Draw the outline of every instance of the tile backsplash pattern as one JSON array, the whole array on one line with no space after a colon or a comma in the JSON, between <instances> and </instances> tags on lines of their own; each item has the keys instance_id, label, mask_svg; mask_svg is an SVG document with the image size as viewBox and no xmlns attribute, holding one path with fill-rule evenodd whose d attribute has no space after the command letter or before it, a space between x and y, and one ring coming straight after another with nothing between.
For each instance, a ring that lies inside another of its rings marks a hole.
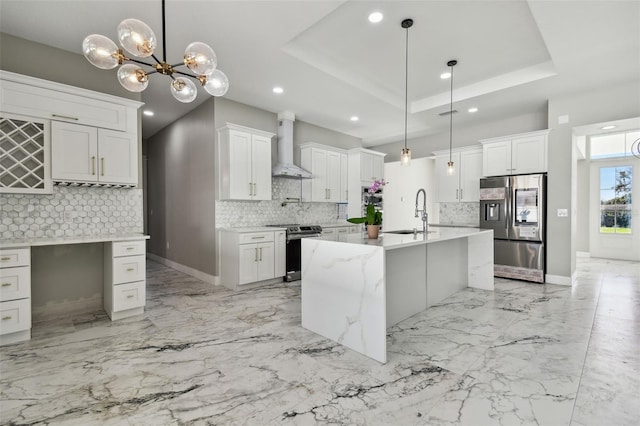
<instances>
[{"instance_id":1,"label":"tile backsplash pattern","mask_svg":"<svg viewBox=\"0 0 640 426\"><path fill-rule=\"evenodd\" d=\"M459 203L439 203L439 223L449 225L472 225L479 226L479 202L461 202Z\"/></svg>"},{"instance_id":2,"label":"tile backsplash pattern","mask_svg":"<svg viewBox=\"0 0 640 426\"><path fill-rule=\"evenodd\" d=\"M98 188L54 186L52 194L0 194L0 238L7 239L50 237L97 236L143 232L143 197L141 189Z\"/></svg>"},{"instance_id":3,"label":"tile backsplash pattern","mask_svg":"<svg viewBox=\"0 0 640 426\"><path fill-rule=\"evenodd\" d=\"M291 223L312 224L328 224L338 222L338 205L334 203L293 203L281 205L287 198L301 198L301 180L274 177L272 181L272 201L235 201L217 200L215 205L216 213L215 223L217 228L246 227L262 226L269 224L287 224Z\"/></svg>"}]
</instances>

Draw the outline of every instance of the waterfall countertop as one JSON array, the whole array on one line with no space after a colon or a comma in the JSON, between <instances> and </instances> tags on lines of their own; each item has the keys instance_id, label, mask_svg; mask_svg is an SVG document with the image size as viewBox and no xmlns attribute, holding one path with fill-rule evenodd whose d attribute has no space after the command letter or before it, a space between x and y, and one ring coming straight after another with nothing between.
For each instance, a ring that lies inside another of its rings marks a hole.
<instances>
[{"instance_id":1,"label":"waterfall countertop","mask_svg":"<svg viewBox=\"0 0 640 426\"><path fill-rule=\"evenodd\" d=\"M6 249L19 248L31 246L39 246L62 245L71 244L98 243L122 241L132 241L145 240L150 238L148 235L132 233L130 234L116 234L108 235L86 236L65 236L53 237L31 238L26 238L6 240L0 240L0 249Z\"/></svg>"}]
</instances>

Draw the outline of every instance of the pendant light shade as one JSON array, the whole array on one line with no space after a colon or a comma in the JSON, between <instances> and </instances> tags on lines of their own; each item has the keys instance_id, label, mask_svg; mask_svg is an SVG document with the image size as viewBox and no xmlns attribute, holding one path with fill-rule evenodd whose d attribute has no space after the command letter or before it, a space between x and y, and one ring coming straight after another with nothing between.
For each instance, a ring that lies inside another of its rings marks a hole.
<instances>
[{"instance_id":1,"label":"pendant light shade","mask_svg":"<svg viewBox=\"0 0 640 426\"><path fill-rule=\"evenodd\" d=\"M453 109L452 105L453 101L453 82L454 76L453 67L457 64L457 60L451 60L446 63L450 68L450 107L449 116L450 120L449 139L450 157L447 168L447 175L453 175L455 171L454 164L452 160L452 129Z\"/></svg>"},{"instance_id":2,"label":"pendant light shade","mask_svg":"<svg viewBox=\"0 0 640 426\"><path fill-rule=\"evenodd\" d=\"M162 0L162 61L155 52L159 42L152 29L145 23L137 19L125 19L117 26L117 40L122 48L118 47L113 41L103 35L91 34L84 39L82 46L83 54L92 65L102 69L112 69L121 65L117 72L118 81L126 89L133 92L140 92L146 89L148 85L149 75L158 74L170 77L170 90L174 98L183 103L192 102L197 96L197 87L193 80L198 80L207 92L214 96L224 96L229 89L229 80L223 72L217 69L217 56L210 46L201 42L191 42L185 50L183 62L174 64L167 62L166 55L165 12L165 0ZM125 56L124 52L138 58L151 58L146 61ZM179 71L180 66L186 66L189 70Z\"/></svg>"},{"instance_id":3,"label":"pendant light shade","mask_svg":"<svg viewBox=\"0 0 640 426\"><path fill-rule=\"evenodd\" d=\"M402 28L406 29L405 54L405 98L404 121L404 148L402 149L400 162L402 166L409 166L411 159L411 154L410 150L407 146L407 136L408 102L408 46L409 36L408 38L409 30L413 24L413 19L404 19L401 23Z\"/></svg>"}]
</instances>

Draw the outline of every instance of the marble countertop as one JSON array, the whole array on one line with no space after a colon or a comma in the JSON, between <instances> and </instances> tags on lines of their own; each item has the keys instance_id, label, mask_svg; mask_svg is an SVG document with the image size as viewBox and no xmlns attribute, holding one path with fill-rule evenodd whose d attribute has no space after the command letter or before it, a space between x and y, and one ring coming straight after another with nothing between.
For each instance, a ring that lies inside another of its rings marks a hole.
<instances>
[{"instance_id":1,"label":"marble countertop","mask_svg":"<svg viewBox=\"0 0 640 426\"><path fill-rule=\"evenodd\" d=\"M444 227L463 228L479 228L479 224L447 224L429 223L430 228L431 227Z\"/></svg>"},{"instance_id":2,"label":"marble countertop","mask_svg":"<svg viewBox=\"0 0 640 426\"><path fill-rule=\"evenodd\" d=\"M392 234L382 232L378 239L368 239L365 235L360 233L331 236L327 236L313 237L316 239L350 244L376 246L381 247L387 250L400 248L415 245L426 244L467 237L483 233L491 233L494 231L465 227L438 227L438 230L430 230L426 237L420 233L416 234Z\"/></svg>"},{"instance_id":3,"label":"marble countertop","mask_svg":"<svg viewBox=\"0 0 640 426\"><path fill-rule=\"evenodd\" d=\"M112 235L88 236L85 237L77 236L43 237L45 238L31 238L4 240L0 240L0 249L18 248L32 246L66 245L71 244L95 243L115 241L133 241L149 239L151 236L140 234L116 234Z\"/></svg>"}]
</instances>

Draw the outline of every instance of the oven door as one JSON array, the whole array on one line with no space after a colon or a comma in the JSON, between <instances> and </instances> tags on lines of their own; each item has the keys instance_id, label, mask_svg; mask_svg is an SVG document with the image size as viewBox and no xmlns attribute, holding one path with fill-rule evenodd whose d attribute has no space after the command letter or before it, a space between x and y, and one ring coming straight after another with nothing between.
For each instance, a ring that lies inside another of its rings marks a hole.
<instances>
[{"instance_id":1,"label":"oven door","mask_svg":"<svg viewBox=\"0 0 640 426\"><path fill-rule=\"evenodd\" d=\"M301 280L301 238L295 238L291 239L287 238L286 245L286 272L285 281L289 282L290 281Z\"/></svg>"}]
</instances>

